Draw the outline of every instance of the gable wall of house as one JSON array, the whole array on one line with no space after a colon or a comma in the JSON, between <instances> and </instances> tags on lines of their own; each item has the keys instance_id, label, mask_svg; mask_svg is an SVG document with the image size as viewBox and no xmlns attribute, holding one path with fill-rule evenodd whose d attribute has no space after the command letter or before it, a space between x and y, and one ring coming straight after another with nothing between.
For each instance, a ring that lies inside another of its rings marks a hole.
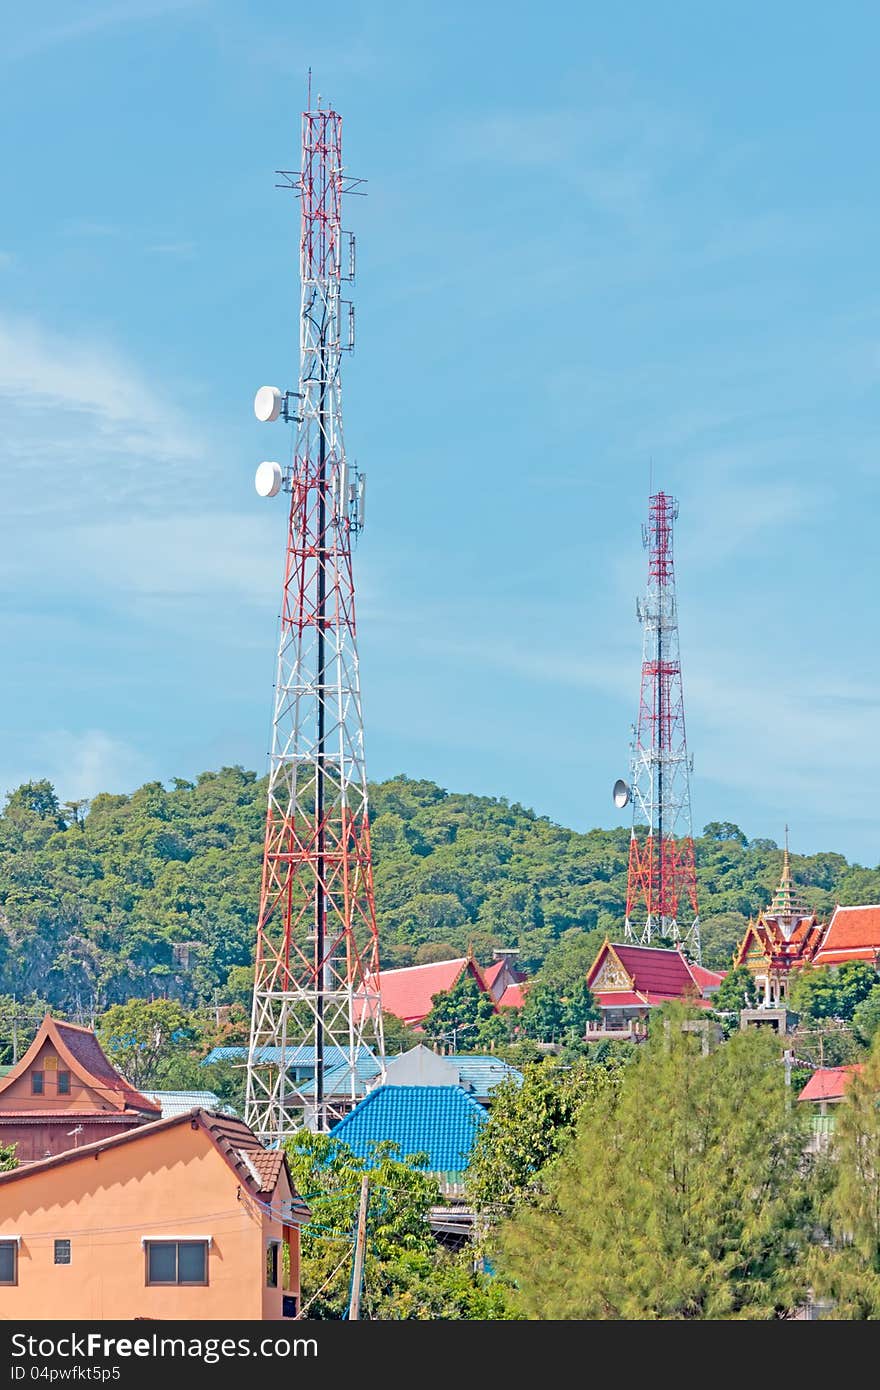
<instances>
[{"instance_id":1,"label":"gable wall of house","mask_svg":"<svg viewBox=\"0 0 880 1390\"><path fill-rule=\"evenodd\" d=\"M20 1236L17 1286L0 1289L4 1317L19 1319L243 1318L281 1317L281 1289L265 1291L265 1241L271 1236L282 1239L281 1223L268 1218L203 1130L184 1123L74 1160L32 1170L18 1180L0 1184L0 1240ZM143 1237L210 1235L208 1286L146 1286ZM71 1264L54 1264L54 1239L71 1240Z\"/></svg>"}]
</instances>

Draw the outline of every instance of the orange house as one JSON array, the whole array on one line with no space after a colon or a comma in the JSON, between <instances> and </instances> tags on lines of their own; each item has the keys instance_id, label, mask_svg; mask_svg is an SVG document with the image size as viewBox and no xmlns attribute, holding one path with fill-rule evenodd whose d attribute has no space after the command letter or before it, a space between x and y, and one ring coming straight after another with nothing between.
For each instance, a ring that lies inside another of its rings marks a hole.
<instances>
[{"instance_id":1,"label":"orange house","mask_svg":"<svg viewBox=\"0 0 880 1390\"><path fill-rule=\"evenodd\" d=\"M49 1319L84 1320L134 1319L261 1320L295 1316L299 1306L299 1235L309 1211L295 1191L284 1153L264 1149L247 1125L235 1118L196 1109L0 1174L0 1316L5 1320Z\"/></svg>"},{"instance_id":2,"label":"orange house","mask_svg":"<svg viewBox=\"0 0 880 1390\"><path fill-rule=\"evenodd\" d=\"M15 1144L18 1163L27 1163L117 1134L160 1118L161 1108L130 1085L109 1062L91 1030L56 1020L47 1014L26 1054L0 1082L0 1145Z\"/></svg>"}]
</instances>

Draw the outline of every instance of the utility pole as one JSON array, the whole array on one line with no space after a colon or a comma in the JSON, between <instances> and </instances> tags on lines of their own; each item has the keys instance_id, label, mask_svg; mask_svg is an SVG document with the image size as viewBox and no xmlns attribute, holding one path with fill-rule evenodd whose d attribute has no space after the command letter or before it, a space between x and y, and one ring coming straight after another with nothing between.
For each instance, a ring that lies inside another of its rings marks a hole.
<instances>
[{"instance_id":1,"label":"utility pole","mask_svg":"<svg viewBox=\"0 0 880 1390\"><path fill-rule=\"evenodd\" d=\"M369 1176L365 1173L362 1178L354 1254L352 1278L352 1288L349 1312L349 1320L359 1320L366 1238L366 1227L369 1198Z\"/></svg>"}]
</instances>

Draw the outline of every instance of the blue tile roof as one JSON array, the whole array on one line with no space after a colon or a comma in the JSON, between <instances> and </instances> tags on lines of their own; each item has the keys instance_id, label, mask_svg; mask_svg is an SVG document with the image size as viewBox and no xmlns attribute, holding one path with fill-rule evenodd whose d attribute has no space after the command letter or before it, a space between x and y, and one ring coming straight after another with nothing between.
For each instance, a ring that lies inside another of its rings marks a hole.
<instances>
[{"instance_id":1,"label":"blue tile roof","mask_svg":"<svg viewBox=\"0 0 880 1390\"><path fill-rule=\"evenodd\" d=\"M144 1089L142 1093L160 1105L162 1119L184 1113L196 1108L198 1108L235 1115L234 1109L222 1101L214 1092L204 1090L176 1091L160 1091Z\"/></svg>"},{"instance_id":2,"label":"blue tile roof","mask_svg":"<svg viewBox=\"0 0 880 1390\"><path fill-rule=\"evenodd\" d=\"M523 1079L522 1073L509 1064L494 1056L472 1056L457 1054L451 1054L446 1059L457 1067L461 1084L472 1089L479 1096L488 1096L495 1087L503 1081L511 1077L520 1085Z\"/></svg>"},{"instance_id":3,"label":"blue tile roof","mask_svg":"<svg viewBox=\"0 0 880 1390\"><path fill-rule=\"evenodd\" d=\"M351 1096L350 1071L347 1061L343 1066L325 1070L324 1085L325 1096ZM367 1083L380 1074L380 1068L378 1063L372 1054L358 1056L355 1069L355 1093L362 1097L367 1091ZM314 1078L299 1083L298 1088L301 1095L308 1096L316 1090Z\"/></svg>"},{"instance_id":4,"label":"blue tile roof","mask_svg":"<svg viewBox=\"0 0 880 1390\"><path fill-rule=\"evenodd\" d=\"M374 1143L389 1139L397 1143L404 1157L426 1152L428 1171L436 1173L461 1172L467 1167L470 1153L479 1130L487 1118L487 1111L459 1086L397 1086L384 1085L376 1088L333 1128L330 1135L350 1146L358 1158L368 1159Z\"/></svg>"},{"instance_id":5,"label":"blue tile roof","mask_svg":"<svg viewBox=\"0 0 880 1390\"><path fill-rule=\"evenodd\" d=\"M248 1046L219 1046L212 1049L203 1060L202 1065L210 1065L217 1062L227 1061L245 1065L248 1058ZM286 1061L288 1069L313 1070L315 1065L314 1046L307 1044L286 1049ZM378 1074L380 1070L379 1063L370 1048L364 1045L359 1048L356 1067L358 1074L367 1079ZM348 1051L332 1044L325 1049L325 1072L348 1067ZM256 1057L258 1062L280 1062L282 1049L269 1045L257 1048Z\"/></svg>"}]
</instances>

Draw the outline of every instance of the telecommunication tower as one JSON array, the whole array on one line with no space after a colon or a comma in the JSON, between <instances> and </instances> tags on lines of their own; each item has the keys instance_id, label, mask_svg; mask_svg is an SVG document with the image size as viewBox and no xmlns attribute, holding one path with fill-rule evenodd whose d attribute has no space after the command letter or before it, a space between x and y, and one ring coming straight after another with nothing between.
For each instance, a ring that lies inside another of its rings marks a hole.
<instances>
[{"instance_id":1,"label":"telecommunication tower","mask_svg":"<svg viewBox=\"0 0 880 1390\"><path fill-rule=\"evenodd\" d=\"M254 485L261 496L290 495L283 587L247 1081L246 1120L269 1146L302 1127L326 1131L357 1099L358 1064L367 1048L384 1067L383 1029L378 985L379 957L373 888L351 541L364 527L366 479L346 459L342 425L341 358L354 344L352 305L342 299L342 282L354 280L355 238L342 228L342 198L364 182L345 175L341 147L342 121L336 110L312 103L310 82L308 109L302 115L302 163L299 172L280 170L281 187L295 189L301 201L300 275L301 285L299 390L261 387L253 406L261 422L283 420L296 426L291 459L286 466L270 460L259 465Z\"/></svg>"},{"instance_id":2,"label":"telecommunication tower","mask_svg":"<svg viewBox=\"0 0 880 1390\"><path fill-rule=\"evenodd\" d=\"M633 814L629 855L625 939L647 945L658 937L683 945L694 960L700 963L700 935L690 795L692 763L687 751L673 555L673 525L678 516L678 503L667 494L658 491L649 498L649 521L643 529L643 543L648 552L648 582L645 597L637 602L637 615L643 629L643 656L638 724L634 726L630 765L631 785L620 779L613 788L614 803L621 809L632 802Z\"/></svg>"}]
</instances>

